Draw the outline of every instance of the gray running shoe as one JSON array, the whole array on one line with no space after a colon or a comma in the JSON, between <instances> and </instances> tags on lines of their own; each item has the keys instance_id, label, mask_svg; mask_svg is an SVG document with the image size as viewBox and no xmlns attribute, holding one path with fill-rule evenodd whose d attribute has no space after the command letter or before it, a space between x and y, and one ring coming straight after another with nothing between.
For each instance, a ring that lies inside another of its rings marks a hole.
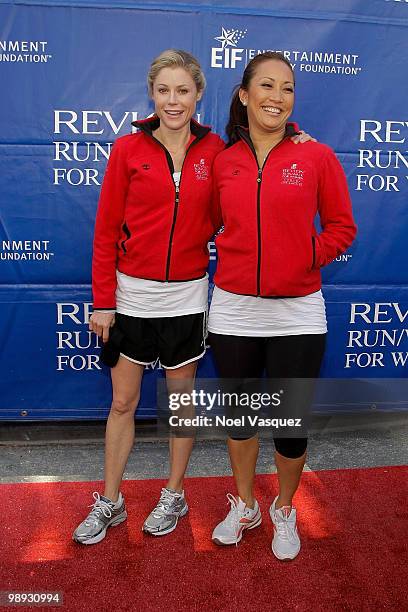
<instances>
[{"instance_id":1,"label":"gray running shoe","mask_svg":"<svg viewBox=\"0 0 408 612\"><path fill-rule=\"evenodd\" d=\"M120 492L119 497L120 503L119 507L115 510L115 503L94 491L93 495L95 502L91 505L92 509L86 518L76 529L73 534L72 539L77 542L86 545L98 543L105 538L107 528L111 526L116 526L126 520L127 515L124 498Z\"/></svg>"},{"instance_id":2,"label":"gray running shoe","mask_svg":"<svg viewBox=\"0 0 408 612\"><path fill-rule=\"evenodd\" d=\"M157 536L168 534L176 528L179 518L185 515L188 511L188 507L184 495L184 491L178 493L166 488L162 488L160 499L157 505L147 518L143 526L142 530L147 533Z\"/></svg>"}]
</instances>

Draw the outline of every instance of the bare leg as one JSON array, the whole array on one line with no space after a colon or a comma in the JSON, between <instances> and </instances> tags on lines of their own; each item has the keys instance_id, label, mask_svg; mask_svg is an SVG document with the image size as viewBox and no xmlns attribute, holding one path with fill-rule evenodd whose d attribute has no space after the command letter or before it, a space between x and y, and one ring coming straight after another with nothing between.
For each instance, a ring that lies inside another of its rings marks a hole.
<instances>
[{"instance_id":1,"label":"bare leg","mask_svg":"<svg viewBox=\"0 0 408 612\"><path fill-rule=\"evenodd\" d=\"M104 495L113 501L117 501L120 485L128 458L134 442L134 415L140 396L140 389L144 366L132 362L121 356L118 363L111 371L113 394L112 404L106 428L105 445L105 486Z\"/></svg>"},{"instance_id":2,"label":"bare leg","mask_svg":"<svg viewBox=\"0 0 408 612\"><path fill-rule=\"evenodd\" d=\"M169 450L170 474L166 487L179 492L183 491L183 483L185 474L191 454L194 442L193 436L185 438L170 436L169 441ZM183 392L188 393L192 391L192 384L195 377L197 366L197 361L172 370L166 369L166 376L168 391L170 393L175 389L179 392ZM191 407L187 407L182 414L186 416L195 416ZM183 385L183 379L185 379L185 385Z\"/></svg>"},{"instance_id":3,"label":"bare leg","mask_svg":"<svg viewBox=\"0 0 408 612\"><path fill-rule=\"evenodd\" d=\"M306 457L306 452L300 457L295 459L285 457L276 451L275 452L275 462L277 470L279 485L279 495L276 504L276 509L277 509L283 506L292 506L292 499L299 485L299 483Z\"/></svg>"},{"instance_id":4,"label":"bare leg","mask_svg":"<svg viewBox=\"0 0 408 612\"><path fill-rule=\"evenodd\" d=\"M254 481L257 460L259 449L259 444L258 435L246 440L235 440L228 437L228 447L232 469L238 493L242 501L250 508L254 507L253 485Z\"/></svg>"}]
</instances>

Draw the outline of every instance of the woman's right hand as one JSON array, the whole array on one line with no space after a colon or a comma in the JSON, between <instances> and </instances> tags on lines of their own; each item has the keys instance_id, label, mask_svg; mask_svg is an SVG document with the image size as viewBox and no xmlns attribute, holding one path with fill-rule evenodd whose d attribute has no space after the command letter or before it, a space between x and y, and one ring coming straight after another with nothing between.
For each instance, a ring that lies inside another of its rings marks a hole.
<instances>
[{"instance_id":1,"label":"woman's right hand","mask_svg":"<svg viewBox=\"0 0 408 612\"><path fill-rule=\"evenodd\" d=\"M94 332L101 338L105 344L109 338L109 332L110 328L114 325L115 319L115 313L105 313L101 311L94 311L91 316L89 322L89 330Z\"/></svg>"}]
</instances>

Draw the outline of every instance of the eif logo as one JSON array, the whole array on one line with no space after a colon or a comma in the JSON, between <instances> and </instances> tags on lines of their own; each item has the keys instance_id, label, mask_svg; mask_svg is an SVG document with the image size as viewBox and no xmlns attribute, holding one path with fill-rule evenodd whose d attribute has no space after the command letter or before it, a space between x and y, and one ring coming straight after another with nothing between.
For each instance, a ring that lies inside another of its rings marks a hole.
<instances>
[{"instance_id":1,"label":"eif logo","mask_svg":"<svg viewBox=\"0 0 408 612\"><path fill-rule=\"evenodd\" d=\"M222 44L218 47L212 47L211 52L211 68L235 68L238 62L242 62L245 50L237 47L237 44L246 34L248 30L228 29L221 27L222 32L220 36L214 38Z\"/></svg>"}]
</instances>

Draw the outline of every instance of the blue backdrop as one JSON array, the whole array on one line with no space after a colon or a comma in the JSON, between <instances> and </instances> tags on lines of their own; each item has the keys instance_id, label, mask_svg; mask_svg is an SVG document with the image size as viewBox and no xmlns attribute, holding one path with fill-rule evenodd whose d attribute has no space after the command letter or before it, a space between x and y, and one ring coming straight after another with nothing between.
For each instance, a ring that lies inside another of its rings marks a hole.
<instances>
[{"instance_id":1,"label":"blue backdrop","mask_svg":"<svg viewBox=\"0 0 408 612\"><path fill-rule=\"evenodd\" d=\"M276 0L272 3L250 0L187 3L175 0L167 4L147 2L6 2L0 1L0 65L2 89L0 100L0 186L1 200L0 255L1 362L0 419L100 418L106 415L110 401L109 373L99 362L98 339L86 330L91 308L90 275L92 235L99 190L112 141L131 130L131 120L147 116L154 110L146 91L146 73L151 60L166 47L186 48L200 59L208 80L208 89L198 108L198 118L223 135L232 88L239 82L245 64L259 51L282 50L294 65L297 91L294 119L311 134L335 149L348 177L359 234L354 246L323 271L329 326L329 342L322 373L324 377L404 378L408 362L407 197L408 165L408 68L408 1L396 0ZM159 367L146 373L139 417L155 415L155 381L162 373ZM214 367L209 354L200 365L199 376L212 376Z\"/></svg>"}]
</instances>

